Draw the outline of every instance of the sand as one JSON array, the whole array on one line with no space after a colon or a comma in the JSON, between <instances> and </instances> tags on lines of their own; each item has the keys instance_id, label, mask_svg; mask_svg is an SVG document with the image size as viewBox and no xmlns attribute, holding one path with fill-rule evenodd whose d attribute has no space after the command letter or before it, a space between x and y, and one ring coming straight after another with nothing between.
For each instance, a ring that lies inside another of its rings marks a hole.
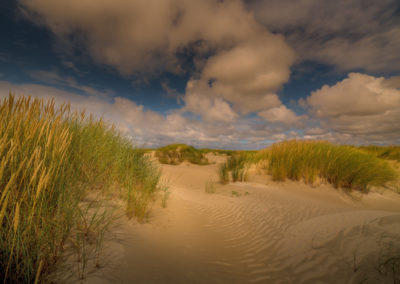
<instances>
[{"instance_id":1,"label":"sand","mask_svg":"<svg viewBox=\"0 0 400 284\"><path fill-rule=\"evenodd\" d=\"M299 182L273 182L266 176L252 174L249 181L225 185L215 184L216 194L205 193L205 183L217 180L217 167L224 157L216 157L214 165L198 166L185 163L178 166L162 165L163 177L169 182L171 194L166 208L162 208L160 200L154 205L147 223L142 224L122 216L105 236L104 250L100 258L100 267L94 267L93 263L88 262L84 280L78 280L73 262L67 262L60 267L57 281L63 283L279 283L393 283L400 280L400 195L387 191L377 193L373 192L365 196L358 195L350 196L325 184L314 188Z\"/></svg>"}]
</instances>

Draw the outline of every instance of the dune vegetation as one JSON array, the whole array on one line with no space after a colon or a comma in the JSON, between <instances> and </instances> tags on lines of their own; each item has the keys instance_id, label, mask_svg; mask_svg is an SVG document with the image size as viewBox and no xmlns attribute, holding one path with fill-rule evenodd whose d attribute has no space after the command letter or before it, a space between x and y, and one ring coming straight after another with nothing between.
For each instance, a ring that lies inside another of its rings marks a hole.
<instances>
[{"instance_id":1,"label":"dune vegetation","mask_svg":"<svg viewBox=\"0 0 400 284\"><path fill-rule=\"evenodd\" d=\"M303 180L307 183L311 184L315 184L318 179L322 179L338 187L350 190L354 189L367 192L371 186L383 186L389 182L395 181L397 177L395 170L385 161L371 154L363 152L351 146L336 145L323 141L299 141L293 140L274 144L265 150L262 154L267 161L268 169L268 173L272 176L273 180L282 181L288 178L292 180Z\"/></svg>"},{"instance_id":2,"label":"dune vegetation","mask_svg":"<svg viewBox=\"0 0 400 284\"><path fill-rule=\"evenodd\" d=\"M83 219L85 210L80 206L80 202L88 192L94 189L106 193L110 186L116 189L118 196L125 201L127 215L142 218L146 215L158 189L160 173L141 152L135 149L130 141L121 136L115 128L98 119L83 113L71 112L68 104L56 107L54 101L46 101L24 97L16 98L11 94L0 103L0 277L6 283L22 283L41 282L44 276L49 273L57 262L66 242L71 237L71 232L76 232L75 237L79 236L80 229L86 224Z\"/></svg>"},{"instance_id":3,"label":"dune vegetation","mask_svg":"<svg viewBox=\"0 0 400 284\"><path fill-rule=\"evenodd\" d=\"M395 160L399 162L400 162L400 146L377 146L372 145L368 146L361 146L358 148L368 153L374 154L375 155L379 158L390 160Z\"/></svg>"},{"instance_id":4,"label":"dune vegetation","mask_svg":"<svg viewBox=\"0 0 400 284\"><path fill-rule=\"evenodd\" d=\"M324 141L302 141L292 140L277 143L262 151L255 155L242 155L241 157L228 159L226 163L221 165L219 173L221 183L225 183L229 181L228 171L232 172L232 181L241 180L241 178L235 179L236 176L242 177L246 164L262 163L268 174L270 174L275 181L283 181L287 178L293 180L298 181L302 180L307 183L313 185L322 180L332 184L336 187L348 190L358 190L367 193L371 186L384 186L391 182L396 181L398 177L397 172L384 160L377 157L381 156L352 146L335 145Z\"/></svg>"},{"instance_id":5,"label":"dune vegetation","mask_svg":"<svg viewBox=\"0 0 400 284\"><path fill-rule=\"evenodd\" d=\"M90 208L82 206L82 200L91 192L115 196L124 200L126 215L144 219L157 195L163 188L159 184L161 172L151 163L145 150L136 149L129 140L121 135L117 130L100 119L70 110L70 106L66 104L57 107L54 102L22 97L16 99L11 93L0 105L0 235L0 275L5 283L40 282L54 269L68 240L76 245L78 254L84 253L79 243L84 243L88 230L93 227L99 243L109 220L104 212L92 215L90 222L86 218ZM396 172L385 159L398 160L398 147L365 147L341 146L322 141L292 141L277 143L262 151L222 151L217 153L230 156L218 169L221 183L246 180L248 167L252 164L261 163L273 180L282 181L289 179L314 184L321 180L327 181L336 187L367 192L371 186L383 186L398 179ZM199 165L210 164L205 154L214 150L199 149L183 144L173 144L156 150L155 155L161 163L175 165L186 161ZM216 190L210 182L205 191L212 194ZM163 208L169 193L164 187Z\"/></svg>"},{"instance_id":6,"label":"dune vegetation","mask_svg":"<svg viewBox=\"0 0 400 284\"><path fill-rule=\"evenodd\" d=\"M221 183L226 184L230 181L236 182L239 181L247 181L247 167L253 162L256 155L256 151L238 151L238 152L229 157L228 157L227 161L219 166L218 173Z\"/></svg>"},{"instance_id":7,"label":"dune vegetation","mask_svg":"<svg viewBox=\"0 0 400 284\"><path fill-rule=\"evenodd\" d=\"M246 179L246 168L245 170L246 159L245 155L241 154L237 154L232 156L228 158L226 162L220 165L218 169L218 173L221 183L226 184L231 180L234 182L239 181L245 181Z\"/></svg>"},{"instance_id":8,"label":"dune vegetation","mask_svg":"<svg viewBox=\"0 0 400 284\"><path fill-rule=\"evenodd\" d=\"M165 164L173 165L177 165L185 161L189 162L193 164L202 165L208 165L209 163L208 159L205 156L205 152L197 149L191 146L184 144L172 144L157 149L155 152L155 155L158 159L160 163Z\"/></svg>"}]
</instances>

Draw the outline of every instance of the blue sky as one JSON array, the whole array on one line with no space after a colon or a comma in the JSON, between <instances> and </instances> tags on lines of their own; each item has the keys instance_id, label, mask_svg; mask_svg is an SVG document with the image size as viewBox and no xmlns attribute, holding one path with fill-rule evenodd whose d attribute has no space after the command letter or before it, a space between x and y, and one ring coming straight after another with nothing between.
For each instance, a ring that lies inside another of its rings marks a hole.
<instances>
[{"instance_id":1,"label":"blue sky","mask_svg":"<svg viewBox=\"0 0 400 284\"><path fill-rule=\"evenodd\" d=\"M2 99L11 91L18 95L48 98L54 97L57 102L69 101L73 107L87 110L110 121L141 146L154 147L176 142L188 143L198 147L241 149L261 149L274 142L286 139L325 139L336 143L367 144L400 144L400 3L394 0L370 1L361 0L313 1L266 0L230 1L205 0L201 1L175 0L123 1L79 1L21 0L0 2L0 95Z\"/></svg>"}]
</instances>

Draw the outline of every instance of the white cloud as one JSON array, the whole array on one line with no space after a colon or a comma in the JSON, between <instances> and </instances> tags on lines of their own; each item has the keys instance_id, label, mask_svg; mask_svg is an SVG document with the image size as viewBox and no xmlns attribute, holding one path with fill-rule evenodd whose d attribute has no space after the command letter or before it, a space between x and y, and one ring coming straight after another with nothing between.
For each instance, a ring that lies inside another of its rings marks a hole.
<instances>
[{"instance_id":1,"label":"white cloud","mask_svg":"<svg viewBox=\"0 0 400 284\"><path fill-rule=\"evenodd\" d=\"M263 36L262 34L256 39L249 38L247 42L239 44L229 50L223 51L209 58L202 71L198 82L188 84L188 89L205 88L200 85L207 85L209 89L209 94L213 94L217 97L221 97L232 104L235 110L242 114L269 109L280 105L281 103L278 97L274 92L278 90L289 78L290 72L289 68L294 59L293 54L284 41L279 37L272 38L270 35Z\"/></svg>"},{"instance_id":2,"label":"white cloud","mask_svg":"<svg viewBox=\"0 0 400 284\"><path fill-rule=\"evenodd\" d=\"M285 105L280 105L282 106L272 108L268 110L262 111L258 113L259 116L269 122L276 123L280 123L293 127L299 126L299 123L301 118L296 115L292 110L288 109Z\"/></svg>"},{"instance_id":3,"label":"white cloud","mask_svg":"<svg viewBox=\"0 0 400 284\"><path fill-rule=\"evenodd\" d=\"M338 117L346 115L351 116L365 116L382 114L388 111L394 110L400 107L400 90L385 86L383 77L377 78L368 75L357 73L350 73L347 78L333 86L325 85L320 89L311 93L311 95L307 100L308 104L312 106L317 116L322 118L331 117Z\"/></svg>"},{"instance_id":4,"label":"white cloud","mask_svg":"<svg viewBox=\"0 0 400 284\"><path fill-rule=\"evenodd\" d=\"M327 132L332 131L339 137L344 137L347 141L351 140L355 143L379 143L387 144L400 142L400 98L400 90L391 86L393 80L387 80L382 77L378 78L360 73L350 73L348 77L342 81L332 86L325 85L320 89L312 93L307 99L307 103L310 108L310 113L321 120L321 128Z\"/></svg>"},{"instance_id":5,"label":"white cloud","mask_svg":"<svg viewBox=\"0 0 400 284\"><path fill-rule=\"evenodd\" d=\"M237 92L248 95L257 94L263 94L277 90L284 83L289 79L290 72L289 67L292 63L294 59L293 55L290 50L282 39L278 37L274 39L267 35L265 38L258 38L252 42L247 42L239 45L229 50L223 51L210 58L207 62L202 72L204 79L208 80L213 79L225 85L233 86Z\"/></svg>"},{"instance_id":6,"label":"white cloud","mask_svg":"<svg viewBox=\"0 0 400 284\"><path fill-rule=\"evenodd\" d=\"M209 122L221 122L234 122L239 116L233 111L231 107L227 102L220 98L215 94L213 89L207 84L203 82L195 81L189 81L185 97L184 95L183 101L185 102L185 106L181 111L188 111L193 113L202 115L203 119Z\"/></svg>"},{"instance_id":7,"label":"white cloud","mask_svg":"<svg viewBox=\"0 0 400 284\"><path fill-rule=\"evenodd\" d=\"M237 116L232 110L229 104L222 100L218 99L214 101L212 105L207 111L203 112L203 116L207 120L211 122L215 121L232 122L237 118Z\"/></svg>"}]
</instances>

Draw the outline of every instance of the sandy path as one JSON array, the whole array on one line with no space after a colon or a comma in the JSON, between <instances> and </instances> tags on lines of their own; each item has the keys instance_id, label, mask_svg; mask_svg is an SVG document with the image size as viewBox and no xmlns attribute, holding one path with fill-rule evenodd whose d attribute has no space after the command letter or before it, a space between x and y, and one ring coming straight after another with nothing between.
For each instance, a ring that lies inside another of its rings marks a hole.
<instances>
[{"instance_id":1,"label":"sandy path","mask_svg":"<svg viewBox=\"0 0 400 284\"><path fill-rule=\"evenodd\" d=\"M217 185L217 194L205 194L206 181L216 180L216 165L202 166L184 164L179 166L163 166L164 177L169 179L172 193L166 209L155 206L148 224L140 224L122 219L105 242L106 247L103 268L89 270L85 283L361 283L393 283L395 278L400 276L400 197L394 194L372 194L358 202L328 186L312 188L300 183L289 182L278 184L255 178L251 182L230 184L225 186ZM395 277L392 268L395 263L397 271ZM241 196L232 196L232 191L238 192ZM66 282L75 282L73 278Z\"/></svg>"}]
</instances>

